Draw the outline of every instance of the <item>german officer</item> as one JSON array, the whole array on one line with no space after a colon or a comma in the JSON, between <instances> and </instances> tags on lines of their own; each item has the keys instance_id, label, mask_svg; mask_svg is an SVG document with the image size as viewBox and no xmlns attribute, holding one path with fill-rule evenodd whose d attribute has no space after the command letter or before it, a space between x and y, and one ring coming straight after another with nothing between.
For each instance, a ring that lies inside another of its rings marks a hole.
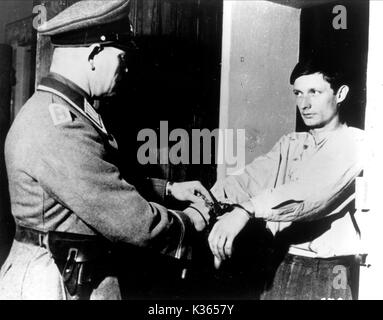
<instances>
[{"instance_id":1,"label":"german officer","mask_svg":"<svg viewBox=\"0 0 383 320\"><path fill-rule=\"evenodd\" d=\"M205 223L199 213L171 211L156 203L146 201L137 191L135 187L123 179L117 166L117 144L108 132L94 104L94 99L114 94L122 76L126 72L125 51L130 42L131 30L128 15L129 0L111 1L79 1L40 27L40 35L50 36L55 49L49 75L41 81L36 92L24 106L13 123L6 140L5 153L13 215L16 222L16 235L9 255L1 270L0 277L0 299L119 299L121 292L111 261L111 244L122 243L148 248L179 258L186 253L184 242L191 231L204 229ZM168 192L179 200L198 201L195 192L199 192L209 197L205 188L198 181L168 185ZM165 182L153 179L153 188L165 196Z\"/></svg>"}]
</instances>

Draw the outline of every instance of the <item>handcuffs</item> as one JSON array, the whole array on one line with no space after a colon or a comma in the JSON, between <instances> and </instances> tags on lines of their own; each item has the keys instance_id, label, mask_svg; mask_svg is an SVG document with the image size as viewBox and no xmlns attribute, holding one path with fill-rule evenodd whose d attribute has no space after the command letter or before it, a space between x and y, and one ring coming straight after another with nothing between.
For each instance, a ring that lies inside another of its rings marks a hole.
<instances>
[{"instance_id":1,"label":"handcuffs","mask_svg":"<svg viewBox=\"0 0 383 320\"><path fill-rule=\"evenodd\" d=\"M205 195L204 195L198 191L195 192L196 195L200 197L204 200L207 207L209 207L209 211L208 213L210 217L209 224L206 219L203 215L202 212L193 206L189 206L199 212L206 224L209 230L211 229L217 221L219 217L223 215L228 212L231 212L235 208L239 208L245 211L250 219L254 215L249 211L245 209L242 205L235 203L225 203L217 200L214 196L210 190L208 190L210 196L213 201L208 200Z\"/></svg>"}]
</instances>

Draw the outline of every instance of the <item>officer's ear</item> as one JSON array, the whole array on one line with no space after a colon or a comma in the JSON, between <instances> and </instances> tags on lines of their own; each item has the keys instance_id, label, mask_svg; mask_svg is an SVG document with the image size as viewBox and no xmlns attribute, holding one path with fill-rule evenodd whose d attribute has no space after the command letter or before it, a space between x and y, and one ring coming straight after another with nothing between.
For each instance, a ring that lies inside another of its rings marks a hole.
<instances>
[{"instance_id":1,"label":"officer's ear","mask_svg":"<svg viewBox=\"0 0 383 320\"><path fill-rule=\"evenodd\" d=\"M338 104L344 101L346 98L349 91L349 87L346 85L342 85L338 90L336 94L336 103Z\"/></svg>"},{"instance_id":2,"label":"officer's ear","mask_svg":"<svg viewBox=\"0 0 383 320\"><path fill-rule=\"evenodd\" d=\"M103 47L99 44L94 44L89 47L88 63L89 61L92 71L96 70L95 69L94 60L94 58L97 54L103 50Z\"/></svg>"}]
</instances>

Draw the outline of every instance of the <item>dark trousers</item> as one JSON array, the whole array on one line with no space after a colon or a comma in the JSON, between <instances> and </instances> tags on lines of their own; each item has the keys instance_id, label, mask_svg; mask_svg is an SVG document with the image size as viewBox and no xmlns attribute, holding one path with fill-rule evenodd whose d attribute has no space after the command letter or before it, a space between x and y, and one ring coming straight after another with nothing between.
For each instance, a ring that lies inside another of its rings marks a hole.
<instances>
[{"instance_id":1,"label":"dark trousers","mask_svg":"<svg viewBox=\"0 0 383 320\"><path fill-rule=\"evenodd\" d=\"M350 256L336 257L327 259L311 258L295 255L287 254L277 268L273 278L266 287L260 298L264 300L350 300L358 298L359 266L359 262L355 256Z\"/></svg>"},{"instance_id":2,"label":"dark trousers","mask_svg":"<svg viewBox=\"0 0 383 320\"><path fill-rule=\"evenodd\" d=\"M192 298L231 299L293 300L350 299L358 299L359 269L360 265L355 256L347 256L324 259L311 258L287 254L292 238L286 237L286 233L275 237L266 229L264 222L254 221L247 225L243 231L238 236L235 242L236 247L232 258L223 262L219 270L214 270L212 254L208 248L196 251L200 265L190 271L191 280L188 292L192 294Z\"/></svg>"}]
</instances>

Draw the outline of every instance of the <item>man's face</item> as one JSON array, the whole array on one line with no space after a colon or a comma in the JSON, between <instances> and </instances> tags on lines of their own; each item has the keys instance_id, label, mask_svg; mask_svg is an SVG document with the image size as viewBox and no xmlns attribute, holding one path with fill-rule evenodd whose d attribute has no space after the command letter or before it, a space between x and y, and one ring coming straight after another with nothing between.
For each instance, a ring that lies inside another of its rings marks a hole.
<instances>
[{"instance_id":1,"label":"man's face","mask_svg":"<svg viewBox=\"0 0 383 320\"><path fill-rule=\"evenodd\" d=\"M293 91L296 97L296 104L299 110L305 125L311 128L316 128L331 129L339 124L339 116L336 95L328 82L326 81L321 73L314 73L316 74L305 75L296 79L293 86Z\"/></svg>"},{"instance_id":2,"label":"man's face","mask_svg":"<svg viewBox=\"0 0 383 320\"><path fill-rule=\"evenodd\" d=\"M102 94L104 96L111 96L115 94L119 84L120 84L123 77L127 72L127 68L125 58L125 52L120 49L113 47L105 47L95 58L95 59L99 58L99 62L96 66L97 78L96 80L101 88Z\"/></svg>"}]
</instances>

